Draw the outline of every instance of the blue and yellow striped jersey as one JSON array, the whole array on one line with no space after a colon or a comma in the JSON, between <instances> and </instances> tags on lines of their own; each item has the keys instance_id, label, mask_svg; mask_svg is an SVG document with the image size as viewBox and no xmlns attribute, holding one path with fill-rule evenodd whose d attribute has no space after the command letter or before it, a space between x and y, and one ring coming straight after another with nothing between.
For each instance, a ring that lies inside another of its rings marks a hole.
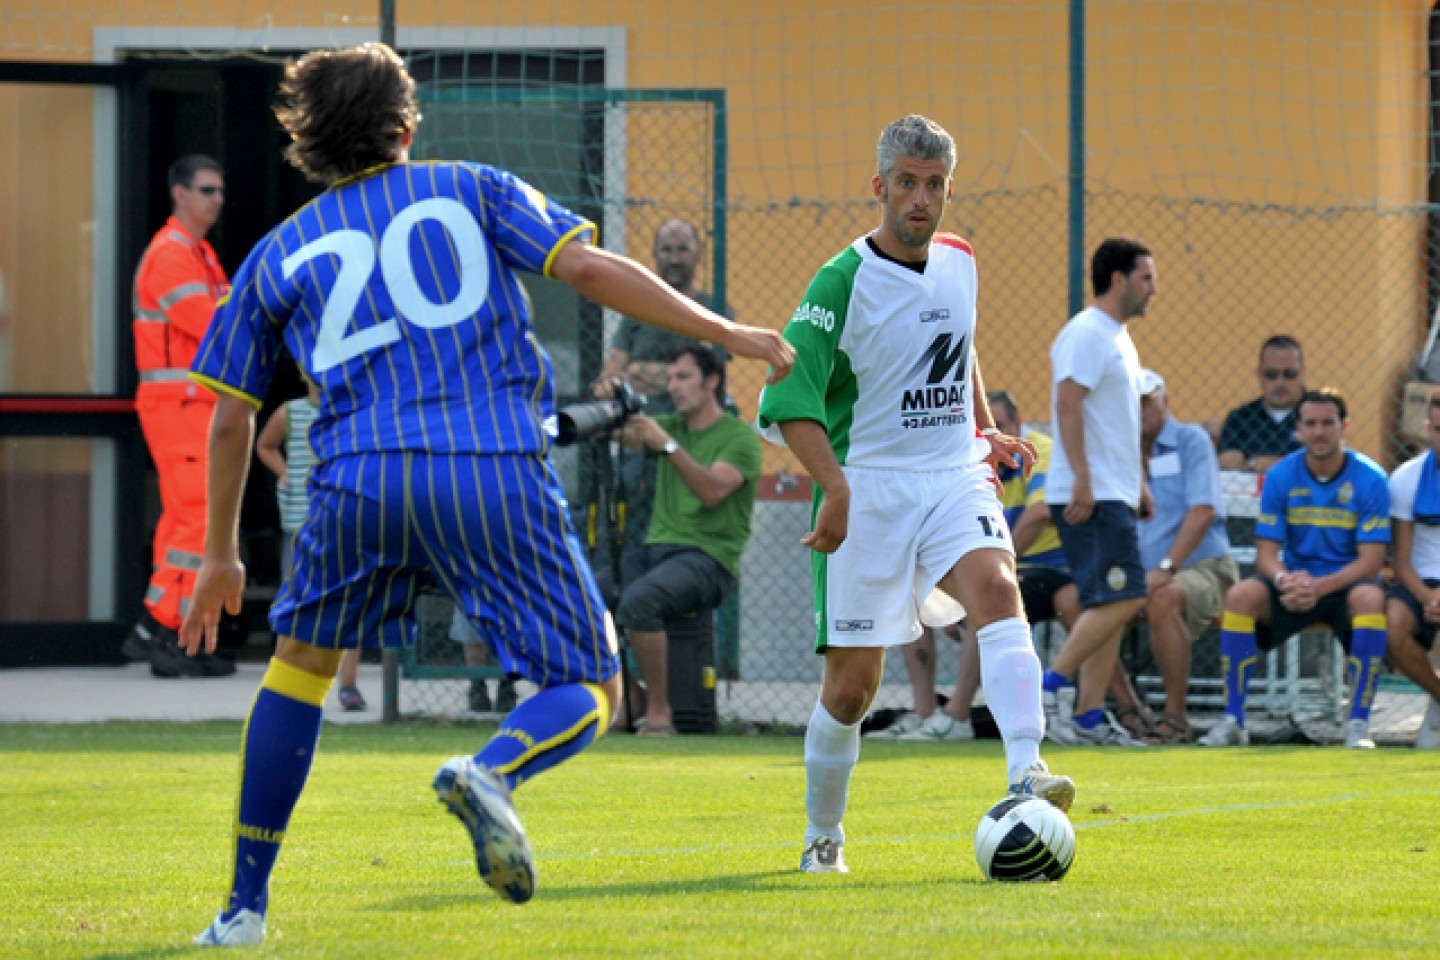
<instances>
[{"instance_id":1,"label":"blue and yellow striped jersey","mask_svg":"<svg viewBox=\"0 0 1440 960\"><path fill-rule=\"evenodd\" d=\"M1325 577L1357 559L1359 543L1390 543L1388 487L1385 472L1373 460L1354 450L1346 451L1345 467L1334 477L1323 483L1316 479L1306 466L1303 448L1280 460L1265 476L1255 537L1281 543L1287 568Z\"/></svg>"},{"instance_id":2,"label":"blue and yellow striped jersey","mask_svg":"<svg viewBox=\"0 0 1440 960\"><path fill-rule=\"evenodd\" d=\"M532 453L547 450L555 400L550 361L533 332L529 298L516 271L547 274L562 245L580 235L593 239L593 224L554 203L511 173L480 164L443 162L387 165L337 184L275 228L256 245L234 279L230 295L219 304L191 371L194 380L260 405L272 380L283 344L320 387L323 401L310 438L318 460L356 453L424 450L435 453Z\"/></svg>"}]
</instances>

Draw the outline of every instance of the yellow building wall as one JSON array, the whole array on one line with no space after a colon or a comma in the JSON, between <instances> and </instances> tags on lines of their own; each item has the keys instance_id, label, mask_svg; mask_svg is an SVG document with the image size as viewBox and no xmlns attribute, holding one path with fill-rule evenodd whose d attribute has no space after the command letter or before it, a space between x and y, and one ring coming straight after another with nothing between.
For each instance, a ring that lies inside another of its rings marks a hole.
<instances>
[{"instance_id":1,"label":"yellow building wall","mask_svg":"<svg viewBox=\"0 0 1440 960\"><path fill-rule=\"evenodd\" d=\"M1088 248L1110 233L1141 235L1157 250L1162 292L1133 332L1145 360L1168 375L1175 412L1188 419L1211 420L1256 393L1255 354L1264 336L1286 331L1306 343L1312 384L1333 383L1352 398L1355 445L1381 457L1387 453L1398 384L1425 331L1425 221L1412 207L1425 201L1427 3L1414 0L1379 5L1350 0L1323 8L1233 2L1091 4L1087 50ZM818 264L878 220L870 198L874 140L882 124L906 112L924 112L946 125L960 142L956 203L948 226L975 241L982 278L980 347L989 384L1014 390L1030 420L1048 418L1048 345L1066 319L1067 2L893 7L863 3L657 2L650 0L556 0L543 5L459 0L400 2L399 28L624 26L628 87L725 89L729 124L729 300L741 320L783 326ZM26 241L73 249L77 217L54 218L51 203L74 205L80 198L46 182L46 171L64 171L67 184L87 183L85 143L37 145L32 124L0 95L0 130L19 135L28 168L0 178L4 210L25 209ZM153 27L154 5L119 0L35 16L31 4L5 0L0 11L11 25L4 56L85 60L92 25ZM293 0L277 5L217 0L166 10L167 26L243 29L374 25L378 3ZM741 363L734 376L736 398L749 414L763 372ZM628 159L630 170L683 168L668 156L636 147ZM12 268L16 238L8 215L0 219L0 267ZM651 224L636 217L626 248L648 258ZM771 450L770 468L786 461Z\"/></svg>"}]
</instances>

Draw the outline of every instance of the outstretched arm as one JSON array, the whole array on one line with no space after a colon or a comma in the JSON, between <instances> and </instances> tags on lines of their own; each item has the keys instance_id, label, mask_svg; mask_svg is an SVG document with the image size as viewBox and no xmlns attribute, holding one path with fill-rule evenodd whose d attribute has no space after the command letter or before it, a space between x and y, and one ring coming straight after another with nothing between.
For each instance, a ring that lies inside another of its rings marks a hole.
<instances>
[{"instance_id":1,"label":"outstretched arm","mask_svg":"<svg viewBox=\"0 0 1440 960\"><path fill-rule=\"evenodd\" d=\"M552 275L568 284L583 296L654 326L720 345L733 355L768 362L772 369L766 382L775 383L787 376L794 361L794 348L776 331L733 323L676 291L655 274L636 261L581 242L573 241L564 246L556 256L551 268Z\"/></svg>"}]
</instances>

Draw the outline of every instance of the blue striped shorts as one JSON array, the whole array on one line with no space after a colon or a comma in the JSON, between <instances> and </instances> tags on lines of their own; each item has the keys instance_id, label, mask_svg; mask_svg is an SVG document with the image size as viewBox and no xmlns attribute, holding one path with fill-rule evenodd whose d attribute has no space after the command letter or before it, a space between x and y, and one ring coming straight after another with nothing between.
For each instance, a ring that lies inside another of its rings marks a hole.
<instances>
[{"instance_id":1,"label":"blue striped shorts","mask_svg":"<svg viewBox=\"0 0 1440 960\"><path fill-rule=\"evenodd\" d=\"M317 647L333 649L403 645L415 634L414 601L421 589L434 585L448 594L463 611L505 671L544 686L604 681L619 670L605 606L571 521L561 485L547 458L533 455L442 455L410 452L348 455L315 465L310 480L311 500L305 522L295 538L293 573L285 581L270 612L270 624L278 633Z\"/></svg>"}]
</instances>

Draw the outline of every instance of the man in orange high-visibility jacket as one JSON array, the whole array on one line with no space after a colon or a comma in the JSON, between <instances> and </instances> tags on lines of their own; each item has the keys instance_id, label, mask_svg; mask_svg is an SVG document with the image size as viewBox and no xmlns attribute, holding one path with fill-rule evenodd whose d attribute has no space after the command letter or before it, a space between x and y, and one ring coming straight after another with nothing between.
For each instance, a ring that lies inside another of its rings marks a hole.
<instances>
[{"instance_id":1,"label":"man in orange high-visibility jacket","mask_svg":"<svg viewBox=\"0 0 1440 960\"><path fill-rule=\"evenodd\" d=\"M208 433L216 396L187 376L218 300L228 290L228 279L205 235L218 219L224 200L223 170L213 158L191 154L176 161L169 170L168 183L173 203L172 215L151 241L138 266L134 283L134 332L139 381L136 402L140 423L158 475L162 508L153 543L153 572L145 598L146 613L127 638L122 651L132 659L148 659L155 676L217 676L235 672L233 661L213 656L190 658L179 652L176 632L188 607L203 554L207 511Z\"/></svg>"}]
</instances>

